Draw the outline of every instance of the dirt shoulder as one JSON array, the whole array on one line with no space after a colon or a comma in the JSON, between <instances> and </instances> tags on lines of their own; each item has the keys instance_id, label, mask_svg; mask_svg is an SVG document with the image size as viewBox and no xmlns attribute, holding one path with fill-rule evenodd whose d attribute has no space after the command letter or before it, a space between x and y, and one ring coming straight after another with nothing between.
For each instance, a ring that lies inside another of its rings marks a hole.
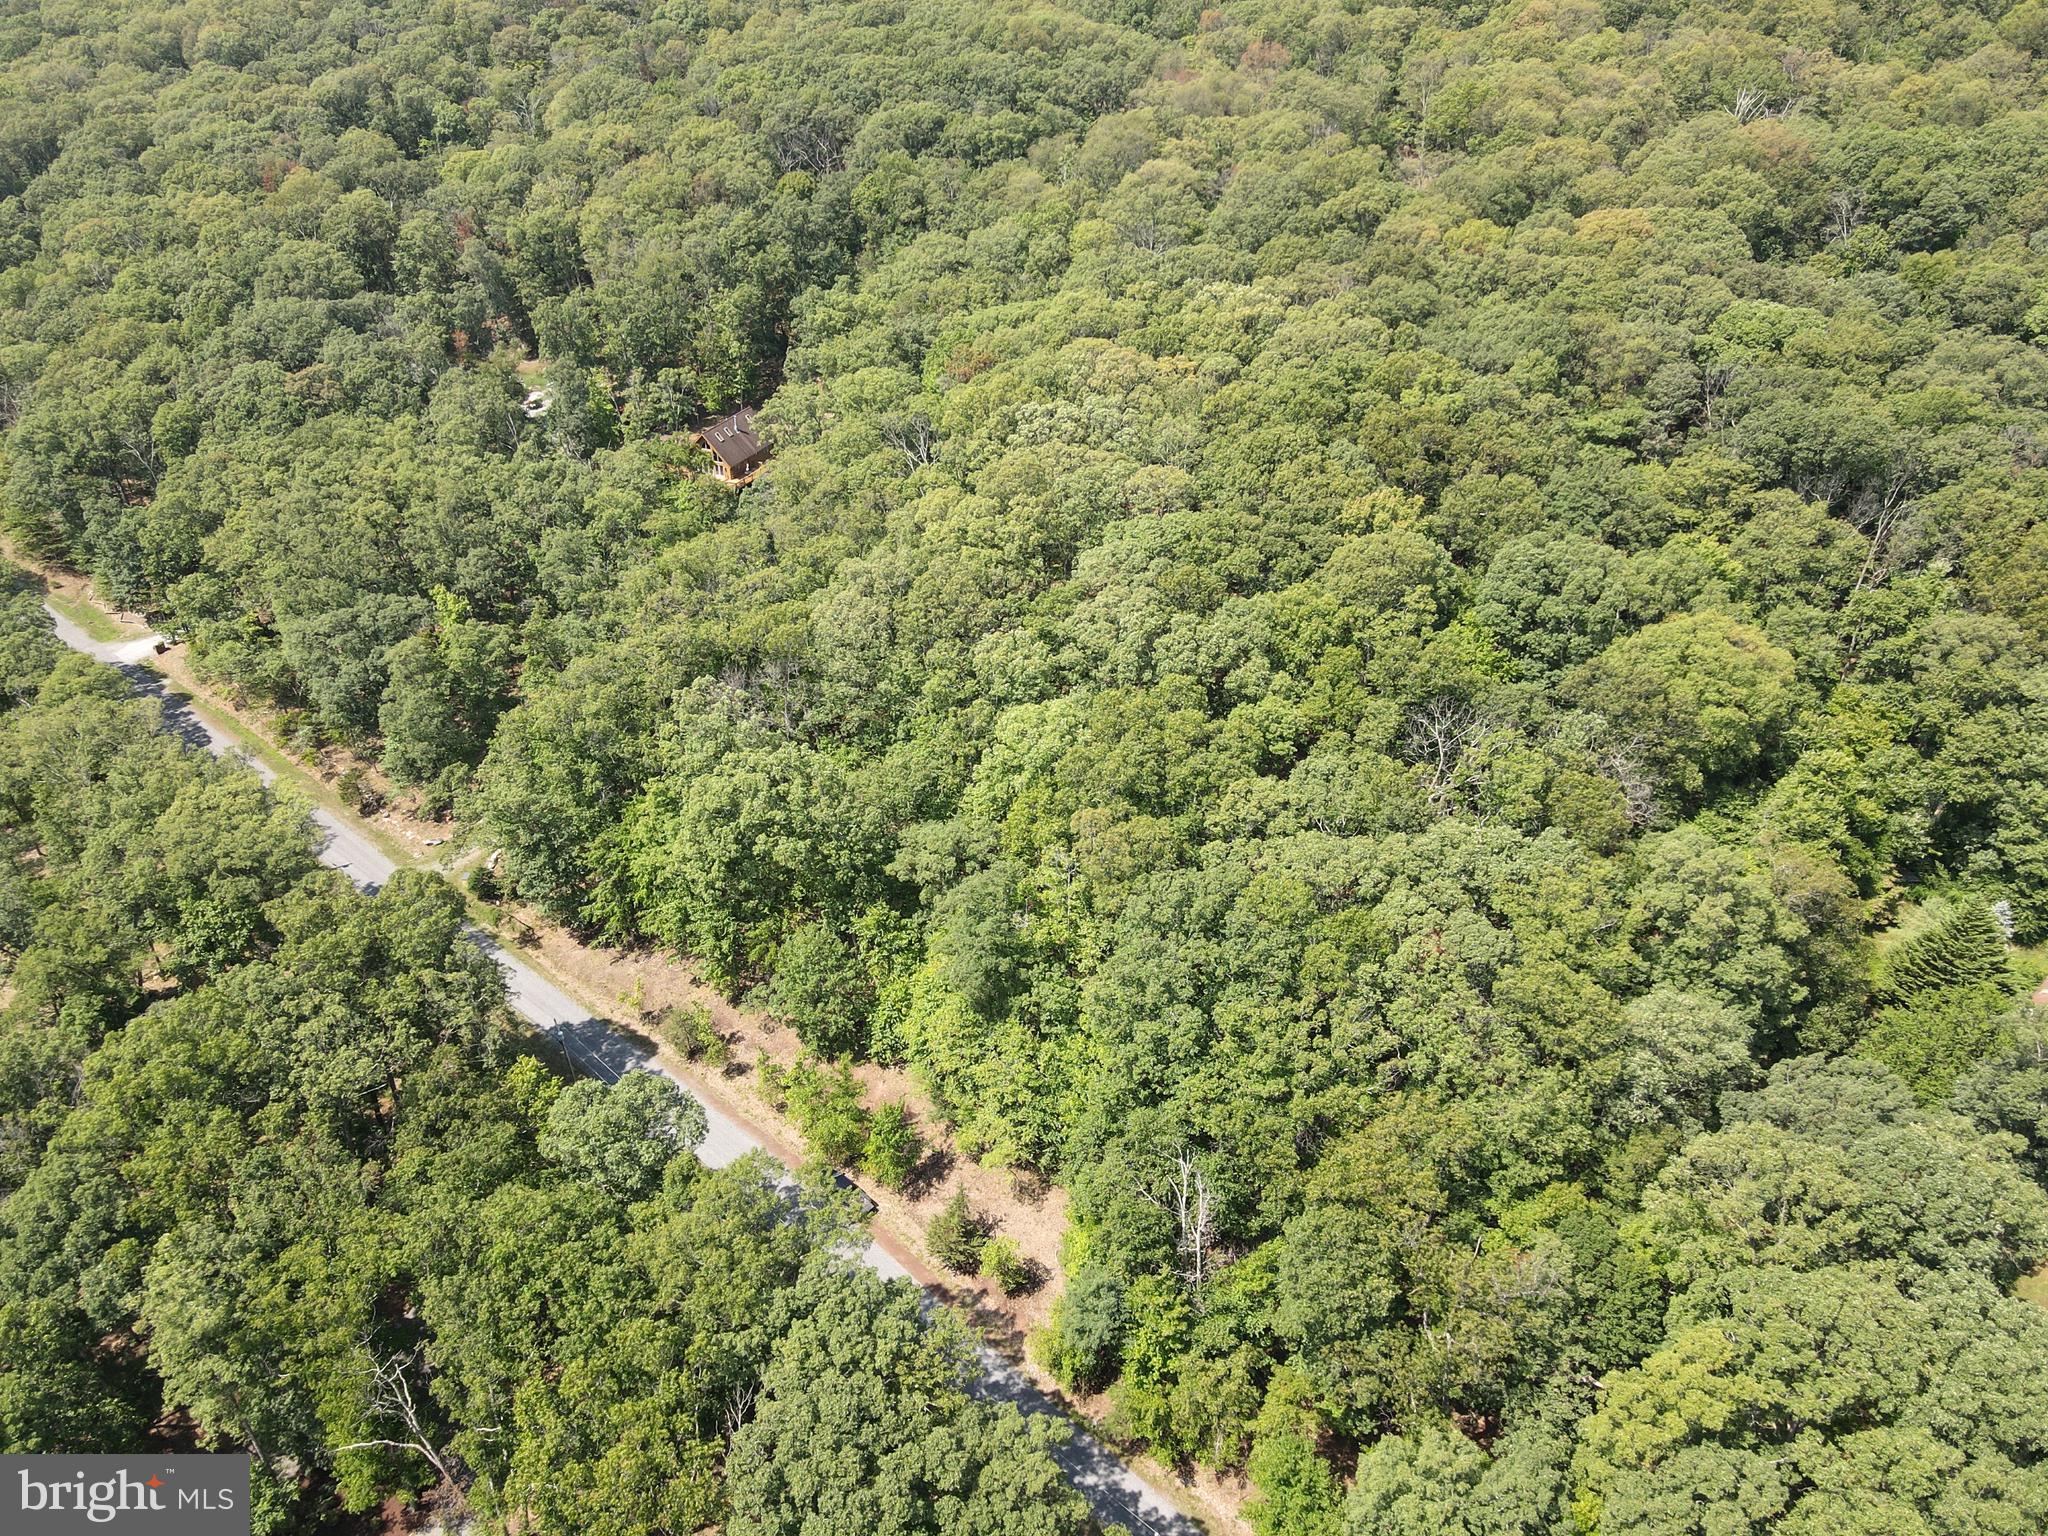
<instances>
[{"instance_id":1,"label":"dirt shoulder","mask_svg":"<svg viewBox=\"0 0 2048 1536\"><path fill-rule=\"evenodd\" d=\"M1107 1396L1077 1397L1052 1380L1026 1353L1027 1334L1046 1320L1062 1282L1058 1253L1066 1222L1067 1194L1056 1187L978 1165L956 1153L927 1097L907 1072L866 1063L857 1069L869 1107L896 1101L909 1107L928 1146L926 1160L906 1190L892 1190L864 1176L850 1175L875 1202L874 1235L917 1281L966 1314L991 1348L1024 1368L1039 1386L1064 1403L1099 1436L1110 1406ZM803 1135L792 1120L767 1100L759 1087L758 1064L765 1059L786 1065L796 1060L801 1042L771 1016L733 1004L676 956L582 943L529 909L503 904L500 935L595 1013L632 1023L670 1070L754 1133L782 1160L795 1165L805 1160ZM1015 1240L1043 1277L1025 1296L1007 1297L986 1282L945 1271L930 1258L923 1240L925 1226L957 1188L965 1190L974 1209L992 1228ZM1199 1470L1192 1478L1125 1450L1123 1459L1161 1489L1169 1489L1214 1532L1250 1536L1241 1511L1252 1490L1242 1479ZM727 1044L731 1059L721 1070L687 1060L658 1038L653 1022L667 1007L703 1006Z\"/></svg>"},{"instance_id":2,"label":"dirt shoulder","mask_svg":"<svg viewBox=\"0 0 2048 1536\"><path fill-rule=\"evenodd\" d=\"M1046 1320L1062 1284L1060 1248L1067 1221L1066 1192L1033 1177L981 1166L959 1154L929 1099L905 1070L866 1062L855 1069L869 1107L901 1102L912 1113L927 1152L906 1188L894 1191L865 1176L852 1175L875 1203L874 1236L918 1281L967 1314L992 1348L1016 1363L1099 1433L1109 1405L1102 1397L1076 1400L1029 1359L1027 1335ZM792 1064L801 1049L795 1033L764 1012L739 1006L706 983L687 960L651 950L625 950L589 944L516 902L485 903L470 895L471 909L518 953L599 1017L625 1024L656 1047L665 1064L792 1166L807 1160L802 1133L760 1090L760 1062ZM466 843L452 823L420 817L371 764L340 748L296 752L286 745L277 713L199 677L183 644L169 646L150 661L174 686L240 735L295 790L366 827L398 862L453 875L489 856L489 847ZM990 1230L1016 1241L1038 1280L1026 1293L1010 1298L986 1282L945 1272L926 1252L923 1229L958 1189ZM1216 1531L1249 1536L1240 1510L1249 1491L1241 1481L1203 1473L1190 1480L1143 1457L1125 1457L1159 1487L1173 1489L1193 1513ZM99 601L84 578L0 552L44 581L52 602L97 638L140 637L151 631L140 615L120 613ZM704 1007L726 1044L730 1059L722 1069L690 1061L657 1038L654 1023L667 1008ZM345 774L385 801L367 818L341 793Z\"/></svg>"},{"instance_id":3,"label":"dirt shoulder","mask_svg":"<svg viewBox=\"0 0 2048 1536\"><path fill-rule=\"evenodd\" d=\"M703 981L688 961L653 951L629 951L582 943L528 909L516 908L507 931L523 955L536 960L586 1003L654 1038L654 1022L665 1010L702 1006L726 1044L731 1059L721 1070L686 1060L663 1044L662 1059L749 1124L771 1129L788 1148L802 1149L803 1136L792 1120L767 1100L759 1085L759 1063L793 1064L801 1047L795 1033L767 1014L737 1006ZM906 1072L868 1064L855 1069L869 1107L895 1102L911 1110L927 1148L924 1160L904 1190L892 1190L862 1175L853 1176L876 1202L878 1220L925 1263L922 1229L958 1188L965 1191L974 1210L1044 1269L1040 1283L1027 1295L1008 1299L975 1281L951 1277L946 1286L1020 1335L1044 1320L1059 1286L1059 1248L1066 1221L1066 1194L1054 1187L966 1161L953 1148L931 1103Z\"/></svg>"}]
</instances>

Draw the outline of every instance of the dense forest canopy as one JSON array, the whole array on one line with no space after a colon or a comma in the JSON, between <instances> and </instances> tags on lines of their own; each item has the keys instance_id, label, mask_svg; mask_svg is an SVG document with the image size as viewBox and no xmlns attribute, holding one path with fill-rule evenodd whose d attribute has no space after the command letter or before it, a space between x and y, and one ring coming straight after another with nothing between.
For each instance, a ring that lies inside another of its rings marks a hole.
<instances>
[{"instance_id":1,"label":"dense forest canopy","mask_svg":"<svg viewBox=\"0 0 2048 1536\"><path fill-rule=\"evenodd\" d=\"M1079 1536L1082 1509L1045 1451L1050 1430L966 1395L979 1364L957 1324L926 1324L915 1289L861 1268L849 1215L824 1187L790 1200L758 1156L712 1172L691 1156L706 1127L700 1104L653 1073L566 1085L514 1042L498 970L463 932L461 898L439 879L403 870L372 899L318 864L305 811L273 799L245 766L214 763L155 730L154 706L126 699L124 679L82 658L57 662L34 597L10 593L0 623L0 931L11 984L0 1018L0 1440L12 1453L214 1445L251 1451L257 1532L331 1529L334 1515L453 1484L494 1528L584 1536L693 1532L716 1520L736 1536L795 1536L808 1519L938 1536L946 1509L978 1531Z\"/></svg>"},{"instance_id":2,"label":"dense forest canopy","mask_svg":"<svg viewBox=\"0 0 2048 1536\"><path fill-rule=\"evenodd\" d=\"M584 932L671 947L793 1023L813 1051L910 1067L973 1156L1050 1173L1073 1193L1066 1278L1043 1358L1166 1459L1250 1471L1265 1533L2037 1531L2048 1521L2048 1313L2011 1292L2048 1254L2048 1025L2024 1006L2048 938L2048 5L1547 0L1399 7L1331 3L329 4L6 6L0 37L0 397L8 536L187 634L208 676L275 705L305 741L350 743L488 836L516 893ZM775 459L744 492L709 480L682 429L737 403L761 404ZM144 1001L102 978L22 1035L63 1063ZM251 942L255 896L167 932L163 973L206 995L210 946ZM749 1445L800 1444L802 1416L762 1413Z\"/></svg>"}]
</instances>

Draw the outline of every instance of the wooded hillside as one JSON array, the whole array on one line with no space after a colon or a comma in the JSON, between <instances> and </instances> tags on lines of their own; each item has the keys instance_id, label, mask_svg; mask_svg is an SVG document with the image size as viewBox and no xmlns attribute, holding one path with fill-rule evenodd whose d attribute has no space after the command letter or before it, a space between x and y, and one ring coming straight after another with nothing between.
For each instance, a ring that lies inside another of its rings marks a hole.
<instances>
[{"instance_id":1,"label":"wooded hillside","mask_svg":"<svg viewBox=\"0 0 2048 1536\"><path fill-rule=\"evenodd\" d=\"M279 707L305 743L349 743L488 841L513 892L590 935L669 947L794 1025L815 1055L906 1065L975 1157L1050 1174L1073 1194L1063 1298L1037 1348L1067 1382L1111 1390L1117 1430L1169 1460L1249 1471L1265 1536L2033 1531L2048 1526L2048 1313L2012 1291L2048 1254L2048 1024L2027 1007L2048 931L2048 6L1551 0L1399 8L1312 3L354 4L218 2L25 8L0 17L0 411L8 536L189 637L208 676ZM756 403L775 457L743 492L714 483L684 429Z\"/></svg>"}]
</instances>

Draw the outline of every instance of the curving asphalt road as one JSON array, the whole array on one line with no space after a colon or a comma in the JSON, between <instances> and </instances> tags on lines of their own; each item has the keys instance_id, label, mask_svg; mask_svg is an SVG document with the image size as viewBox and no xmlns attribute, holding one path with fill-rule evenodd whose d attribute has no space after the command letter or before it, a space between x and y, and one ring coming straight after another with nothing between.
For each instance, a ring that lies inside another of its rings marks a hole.
<instances>
[{"instance_id":1,"label":"curving asphalt road","mask_svg":"<svg viewBox=\"0 0 2048 1536\"><path fill-rule=\"evenodd\" d=\"M762 1141L665 1067L643 1047L583 1007L481 930L471 927L468 935L503 971L512 1008L550 1038L579 1070L609 1083L634 1070L654 1071L669 1078L703 1105L709 1130L696 1155L709 1166L723 1167L754 1151L780 1161ZM1140 1536L1201 1536L1201 1528L1095 1438L1077 1427L1052 1455L1101 1521ZM268 784L276 781L275 771L242 751L232 737L207 720L148 661L156 653L157 637L101 643L48 604L58 639L70 648L119 669L139 693L159 700L166 730L217 755L237 754ZM311 814L323 837L321 861L344 871L359 888L374 893L397 867L362 830L317 805ZM984 1345L980 1351L985 1374L973 1390L981 1397L1070 1423L1057 1404L1014 1365ZM870 1242L862 1258L885 1277L913 1279L908 1269L876 1240Z\"/></svg>"}]
</instances>

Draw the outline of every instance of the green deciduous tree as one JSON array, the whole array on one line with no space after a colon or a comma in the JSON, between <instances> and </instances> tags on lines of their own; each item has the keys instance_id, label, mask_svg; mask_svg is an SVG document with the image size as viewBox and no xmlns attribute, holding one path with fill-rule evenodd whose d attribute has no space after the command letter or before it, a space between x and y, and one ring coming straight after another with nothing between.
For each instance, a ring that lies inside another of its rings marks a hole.
<instances>
[{"instance_id":1,"label":"green deciduous tree","mask_svg":"<svg viewBox=\"0 0 2048 1536\"><path fill-rule=\"evenodd\" d=\"M1717 614L1701 613L1668 619L1618 640L1582 668L1570 685L1574 695L1587 707L1605 715L1621 741L1667 779L1681 800L1699 796L1710 782L1726 782L1748 773L1775 745L1794 707L1792 658L1753 627Z\"/></svg>"},{"instance_id":2,"label":"green deciduous tree","mask_svg":"<svg viewBox=\"0 0 2048 1536\"><path fill-rule=\"evenodd\" d=\"M554 1099L538 1144L541 1154L615 1199L634 1201L652 1193L660 1184L664 1170L678 1157L687 1157L706 1134L704 1107L684 1090L653 1072L629 1072L611 1084L585 1080L573 1085Z\"/></svg>"},{"instance_id":3,"label":"green deciduous tree","mask_svg":"<svg viewBox=\"0 0 2048 1536\"><path fill-rule=\"evenodd\" d=\"M914 1291L868 1274L824 1272L813 1277L804 1294L805 1310L776 1345L764 1376L757 1415L734 1439L729 1460L731 1530L738 1536L793 1536L821 1525L903 1532L1000 1532L1047 1536L1085 1530L1087 1511L1046 1452L1054 1429L1041 1418L1026 1424L1013 1408L978 1402L965 1390L975 1368L971 1348L956 1327L924 1320Z\"/></svg>"},{"instance_id":4,"label":"green deciduous tree","mask_svg":"<svg viewBox=\"0 0 2048 1536\"><path fill-rule=\"evenodd\" d=\"M1587 1421L1572 1468L1577 1517L1606 1533L1835 1529L1851 1513L1862 1528L2026 1529L2048 1515L2048 1480L2020 1430L2024 1408L2048 1389L2048 1316L1974 1275L1929 1273L1877 1261L1805 1273L1777 1267L1732 1272L1725 1278L1726 1311L1684 1314L1666 1345L1612 1384L1601 1409Z\"/></svg>"}]
</instances>

